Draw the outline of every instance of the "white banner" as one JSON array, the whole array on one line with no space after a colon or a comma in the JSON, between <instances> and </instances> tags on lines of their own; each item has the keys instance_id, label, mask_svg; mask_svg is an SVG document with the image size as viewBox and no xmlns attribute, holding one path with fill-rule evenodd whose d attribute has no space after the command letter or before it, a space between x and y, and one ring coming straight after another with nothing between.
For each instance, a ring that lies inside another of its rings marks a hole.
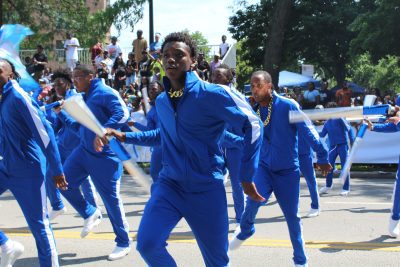
<instances>
[{"instance_id":1,"label":"white banner","mask_svg":"<svg viewBox=\"0 0 400 267\"><path fill-rule=\"evenodd\" d=\"M359 148L355 155L353 163L388 164L395 164L399 162L400 150L400 132L392 133L386 133L372 132L368 130L365 135L359 146ZM323 126L317 126L317 131L321 131ZM357 132L355 128L352 128L355 134ZM336 162L340 162L338 157Z\"/></svg>"}]
</instances>

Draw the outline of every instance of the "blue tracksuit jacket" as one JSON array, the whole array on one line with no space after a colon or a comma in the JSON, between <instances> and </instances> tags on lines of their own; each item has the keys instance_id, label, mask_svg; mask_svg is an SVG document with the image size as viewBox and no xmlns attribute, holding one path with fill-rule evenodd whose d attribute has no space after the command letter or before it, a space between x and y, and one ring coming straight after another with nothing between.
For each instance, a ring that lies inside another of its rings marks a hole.
<instances>
[{"instance_id":1,"label":"blue tracksuit jacket","mask_svg":"<svg viewBox=\"0 0 400 267\"><path fill-rule=\"evenodd\" d=\"M284 123L288 121L288 114L290 110L300 111L298 104L292 100L280 96L274 92L273 116L270 120L283 120L283 123L274 123L274 129L270 128L272 123L268 124L264 131L264 139L260 156L260 164L264 165L274 172L284 170L295 169L299 169L298 150L298 135L301 135L314 150L317 154L317 162L322 164L327 162L327 152L320 140L317 132L310 122L303 122L294 124ZM285 126L290 125L289 128Z\"/></svg>"},{"instance_id":2,"label":"blue tracksuit jacket","mask_svg":"<svg viewBox=\"0 0 400 267\"><path fill-rule=\"evenodd\" d=\"M1 109L7 111L8 116L1 118L0 131L0 155L4 158L0 162L0 169L7 174L13 174L13 176L25 176L37 171L46 174L46 159L50 168L54 174L58 175L63 173L62 166L55 139L53 130L47 122L43 113L39 111L38 106L32 99L19 85L16 81L9 81L3 88L3 95ZM28 124L15 124L19 121L28 121Z\"/></svg>"},{"instance_id":3,"label":"blue tracksuit jacket","mask_svg":"<svg viewBox=\"0 0 400 267\"><path fill-rule=\"evenodd\" d=\"M223 178L224 162L220 144L226 123L243 130L244 143L242 163L240 177L242 181L251 181L256 169L259 156L258 152L261 144L262 126L260 121L249 106L244 97L236 93L226 86L205 83L193 72L187 72L184 92L177 106L175 111L171 100L165 92L159 95L156 101L157 113L163 115L159 116L160 128L152 131L137 133L126 133L126 143L131 142L140 145L154 146L161 143L163 166L159 176L161 180L173 183L179 186L184 190L190 192L200 192L221 186ZM163 79L166 91L170 89L169 79Z\"/></svg>"},{"instance_id":4,"label":"blue tracksuit jacket","mask_svg":"<svg viewBox=\"0 0 400 267\"><path fill-rule=\"evenodd\" d=\"M122 99L118 96L118 92L107 86L102 79L94 79L91 83L89 92L84 95L85 102L103 127L108 128L120 129L127 121L129 117L128 109ZM89 129L82 126L80 129L81 144L85 150L95 155L99 155L99 153L94 150L93 142L95 138L96 134ZM103 150L100 154L103 155L116 156L108 146L105 146Z\"/></svg>"},{"instance_id":5,"label":"blue tracksuit jacket","mask_svg":"<svg viewBox=\"0 0 400 267\"><path fill-rule=\"evenodd\" d=\"M331 148L339 144L347 144L347 140L346 137L347 135L349 139L351 144L354 142L355 136L353 131L349 123L344 119L340 118L341 119L330 119L325 123L323 128L320 134L321 137L325 137L328 133L329 143Z\"/></svg>"}]
</instances>

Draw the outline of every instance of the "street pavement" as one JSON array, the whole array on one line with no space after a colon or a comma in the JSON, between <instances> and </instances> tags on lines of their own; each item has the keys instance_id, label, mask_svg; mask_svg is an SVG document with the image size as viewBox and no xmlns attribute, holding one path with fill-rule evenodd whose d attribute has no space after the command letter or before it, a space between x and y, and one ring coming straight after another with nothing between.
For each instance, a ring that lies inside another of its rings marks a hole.
<instances>
[{"instance_id":1,"label":"street pavement","mask_svg":"<svg viewBox=\"0 0 400 267\"><path fill-rule=\"evenodd\" d=\"M391 196L394 180L376 177L368 179L351 179L352 192L347 198L339 195L340 189L339 180L334 179L334 187L329 194L321 197L322 214L315 218L303 218L304 236L310 266L400 266L400 240L391 238L387 234L387 229L391 205ZM130 235L133 239L132 252L123 259L112 262L107 260L107 256L114 248L114 235L103 205L98 199L103 210L103 220L93 233L82 240L79 236L83 221L67 202L68 213L57 218L52 224L56 239L61 266L147 266L135 249L135 236L148 196L130 177L124 175L121 187L121 193L127 218L130 224ZM231 253L231 266L257 267L262 266L293 266L291 245L285 220L275 199L271 198L268 204L260 209L256 222L256 234L238 250ZM18 204L10 193L6 192L0 198L0 228L12 238L24 244L25 252L14 266L19 267L38 267L37 253L34 240L30 233ZM178 266L204 266L200 252L188 225L182 220L174 230L168 242L168 249L176 261ZM301 190L300 213L304 217L310 207L309 192L302 177ZM227 193L230 223L230 239L235 228L231 189L228 182ZM324 180L318 179L319 186L323 186Z\"/></svg>"}]
</instances>

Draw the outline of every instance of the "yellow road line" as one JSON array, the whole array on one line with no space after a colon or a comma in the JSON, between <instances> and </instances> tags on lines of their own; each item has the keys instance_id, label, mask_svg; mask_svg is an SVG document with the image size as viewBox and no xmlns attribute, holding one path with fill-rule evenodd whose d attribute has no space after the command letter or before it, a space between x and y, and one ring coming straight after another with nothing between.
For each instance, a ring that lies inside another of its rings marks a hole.
<instances>
[{"instance_id":1,"label":"yellow road line","mask_svg":"<svg viewBox=\"0 0 400 267\"><path fill-rule=\"evenodd\" d=\"M400 252L400 242L385 242L380 243L372 242L350 242L328 241L306 241L306 248L325 249L354 250L367 250ZM290 240L260 239L262 238L251 238L243 243L244 246L271 247L291 248L292 246ZM167 242L174 243L185 243L194 244L196 242L193 236L172 234ZM55 237L59 239L80 239L80 232L68 231L54 231ZM114 233L91 233L84 239L99 240L114 240L115 237ZM19 236L28 237L32 236L29 231L10 229L6 233L11 236ZM136 239L136 234L131 234L134 240Z\"/></svg>"}]
</instances>

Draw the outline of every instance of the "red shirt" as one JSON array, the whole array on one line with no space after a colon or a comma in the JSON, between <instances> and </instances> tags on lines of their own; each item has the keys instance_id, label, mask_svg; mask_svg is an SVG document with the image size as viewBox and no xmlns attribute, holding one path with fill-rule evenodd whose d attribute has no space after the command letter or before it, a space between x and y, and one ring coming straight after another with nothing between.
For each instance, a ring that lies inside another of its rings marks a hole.
<instances>
[{"instance_id":1,"label":"red shirt","mask_svg":"<svg viewBox=\"0 0 400 267\"><path fill-rule=\"evenodd\" d=\"M348 89L347 90L341 89L337 91L335 95L337 104L342 107L347 107L351 105L351 102L352 90Z\"/></svg>"}]
</instances>

